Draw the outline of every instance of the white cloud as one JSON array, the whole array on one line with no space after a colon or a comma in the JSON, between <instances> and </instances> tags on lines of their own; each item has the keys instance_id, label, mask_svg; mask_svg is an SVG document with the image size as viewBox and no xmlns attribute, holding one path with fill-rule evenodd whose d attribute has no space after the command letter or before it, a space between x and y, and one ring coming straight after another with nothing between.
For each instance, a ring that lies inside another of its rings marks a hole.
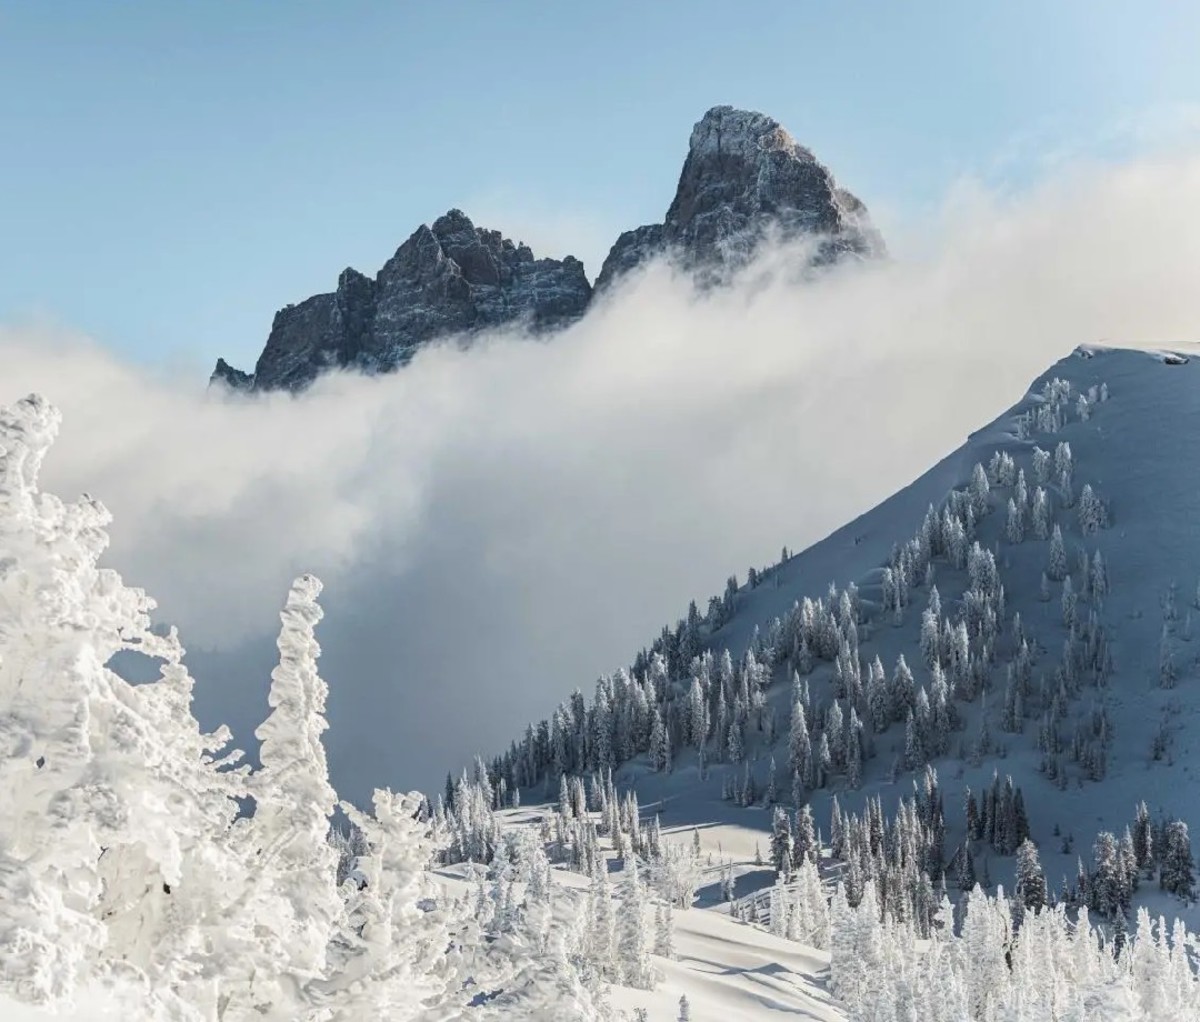
<instances>
[{"instance_id":1,"label":"white cloud","mask_svg":"<svg viewBox=\"0 0 1200 1022\"><path fill-rule=\"evenodd\" d=\"M923 244L893 247L924 253L911 262L848 269L806 286L768 277L784 256L773 252L742 286L702 297L660 265L596 306L584 321L548 343L498 336L468 352L431 348L398 375L377 379L329 376L299 399L279 394L249 402L204 395L200 379L153 377L76 338L28 329L0 331L0 401L37 389L64 408L65 430L46 467L46 485L69 496L84 489L102 498L116 514L111 560L132 582L148 587L193 646L203 709L230 719L247 736L261 713L277 613L292 574L311 569L325 578L324 667L332 688L330 746L335 782L353 798L375 783L427 785L475 750L496 751L573 689L624 663L693 597L702 603L732 572L775 559L782 544L801 549L903 485L1017 398L1035 375L1076 344L1105 338L1147 343L1193 335L1200 320L1200 160L1151 162L1065 179L1018 200L961 196Z\"/></svg>"}]
</instances>

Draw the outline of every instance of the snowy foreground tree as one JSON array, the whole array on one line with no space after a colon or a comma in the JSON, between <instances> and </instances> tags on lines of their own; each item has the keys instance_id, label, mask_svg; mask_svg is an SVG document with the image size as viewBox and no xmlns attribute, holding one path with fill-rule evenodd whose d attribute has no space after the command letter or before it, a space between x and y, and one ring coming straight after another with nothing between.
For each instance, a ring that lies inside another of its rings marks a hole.
<instances>
[{"instance_id":1,"label":"snowy foreground tree","mask_svg":"<svg viewBox=\"0 0 1200 1022\"><path fill-rule=\"evenodd\" d=\"M911 923L881 912L872 881L868 881L857 908L850 908L840 887L830 908L834 930L831 955L831 985L855 1022L1002 1022L1183 1020L1200 1018L1200 986L1195 971L1196 940L1178 921L1169 933L1164 918L1152 921L1146 909L1139 909L1135 931L1121 943L1092 928L1085 910L1072 919L1063 906L1026 910L1018 928L1001 888L993 898L977 887L969 894L959 930L953 929L953 909L944 898L928 943L920 940Z\"/></svg>"},{"instance_id":2,"label":"snowy foreground tree","mask_svg":"<svg viewBox=\"0 0 1200 1022\"><path fill-rule=\"evenodd\" d=\"M491 880L507 909L483 920L433 882L427 867L437 851L423 798L376 791L373 816L342 805L357 831L357 853L339 887L338 854L328 840L335 804L321 739L327 690L316 669L319 581L306 575L296 581L287 597L269 700L272 712L259 729L262 768L252 773L239 765L227 728L205 735L191 714L192 685L177 636L151 631L152 600L97 563L107 544L108 511L88 496L71 505L38 490L38 471L59 427L59 413L37 396L0 411L0 1016L11 1001L69 1009L72 1003L121 1002L123 1018L226 1022L475 1019L511 1017L589 1020L605 1017L577 969L570 906L557 903L539 848L519 856L526 892L518 899L505 876ZM132 651L160 661L158 681L131 686L109 666L114 656Z\"/></svg>"}]
</instances>

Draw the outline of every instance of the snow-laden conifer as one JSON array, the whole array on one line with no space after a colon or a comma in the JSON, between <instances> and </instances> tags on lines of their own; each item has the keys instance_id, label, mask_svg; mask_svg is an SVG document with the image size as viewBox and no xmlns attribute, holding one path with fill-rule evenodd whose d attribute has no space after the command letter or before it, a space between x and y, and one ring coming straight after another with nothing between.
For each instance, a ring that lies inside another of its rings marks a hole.
<instances>
[{"instance_id":1,"label":"snow-laden conifer","mask_svg":"<svg viewBox=\"0 0 1200 1022\"><path fill-rule=\"evenodd\" d=\"M617 954L622 982L626 985L641 989L651 989L655 982L647 946L645 916L646 901L644 888L640 880L636 855L630 855L625 860L620 889L620 915L617 922Z\"/></svg>"},{"instance_id":2,"label":"snow-laden conifer","mask_svg":"<svg viewBox=\"0 0 1200 1022\"><path fill-rule=\"evenodd\" d=\"M1062 581L1068 573L1068 564L1065 546L1060 527L1056 524L1053 528L1050 545L1048 564L1046 574L1052 581Z\"/></svg>"}]
</instances>

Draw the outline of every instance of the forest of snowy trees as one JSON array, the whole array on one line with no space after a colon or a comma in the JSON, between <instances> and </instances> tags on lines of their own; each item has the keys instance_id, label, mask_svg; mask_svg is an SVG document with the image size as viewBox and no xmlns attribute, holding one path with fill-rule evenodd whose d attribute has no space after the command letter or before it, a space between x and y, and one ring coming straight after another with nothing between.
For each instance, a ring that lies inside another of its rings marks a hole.
<instances>
[{"instance_id":1,"label":"forest of snowy trees","mask_svg":"<svg viewBox=\"0 0 1200 1022\"><path fill-rule=\"evenodd\" d=\"M999 452L894 550L869 595L852 583L796 604L753 636L739 658L713 645L744 593L733 579L702 618L695 605L629 667L599 681L590 703L579 692L490 764L479 759L434 798L376 790L370 811L340 801L329 780L324 748L326 686L317 669L320 582L302 575L286 595L256 770L244 764L226 728L205 734L191 712L193 685L176 632L151 628L152 599L98 563L106 548L107 511L89 496L69 504L38 489L39 468L59 427L58 412L34 396L0 413L0 1002L66 1007L103 996L124 1006L126 1017L180 1020L528 1019L561 1022L615 1019L611 988L651 993L676 955L676 924L708 887L729 917L826 954L829 986L849 1018L887 1022L1200 1018L1197 938L1138 903L1139 890L1157 889L1162 899L1195 900L1194 862L1187 822L1131 804L1128 826L1075 850L1072 835L1033 833L1023 786L1002 770L948 805L938 765L1002 760L1006 742L1024 740L1039 759L1038 784L1083 786L1106 777L1113 725L1105 693L1114 662L1101 614L1112 584L1099 549L1069 551L1054 508L1071 508L1083 537L1109 526L1109 510L1091 485L1074 494L1070 445L1032 449L1033 489L1012 457ZM649 775L668 775L685 760L700 782L737 805L769 808L766 858L776 883L738 897L732 862L702 851L699 831L665 832L657 813L645 813L620 768L640 758ZM979 541L978 523L1003 507L1006 543L1046 543L1042 588L1064 633L1059 656L1008 605L999 552ZM1055 380L1021 430L1053 430L1069 407L1089 416L1107 394L1079 395ZM877 793L814 815L815 793L860 794L868 772L913 781L889 818ZM1157 686L1169 690L1180 679L1174 648L1185 631L1173 587L1165 592ZM912 659L861 655L871 631L910 623L916 637ZM1041 861L1052 841L1077 854L1076 876L1054 883ZM157 681L131 685L113 667L131 655L158 662ZM934 578L939 565L965 579L960 596L945 604ZM998 860L1012 862L1009 894L987 874ZM679 1019L704 1009L690 990L677 999ZM751 572L750 586L769 585L770 570Z\"/></svg>"},{"instance_id":2,"label":"forest of snowy trees","mask_svg":"<svg viewBox=\"0 0 1200 1022\"><path fill-rule=\"evenodd\" d=\"M1011 736L1025 736L1041 758L1041 775L1060 788L1105 779L1112 735L1107 689L1114 666L1103 611L1111 586L1101 550L1077 547L1073 566L1056 508L1071 514L1082 538L1109 527L1109 509L1090 483L1077 492L1071 444L1059 440L1047 449L1032 444L1030 479L1010 454L1000 450L939 508L930 507L912 540L895 547L869 598L854 584L830 586L825 599L803 599L755 634L739 659L715 642L744 593L733 578L703 617L695 604L626 669L599 680L590 703L579 691L490 765L489 776L500 791L543 786L547 797L570 776L603 775L640 756L653 771L668 772L684 757L737 805L791 803L797 815L775 809L771 854L782 879L803 874L813 826L808 800L818 790L861 787L866 764L880 753L878 737L902 726L902 750L885 770L894 779L899 771L926 772L923 790L904 802L889 829L876 797L862 820L841 820L835 797L829 839L848 905L855 907L869 884L884 916L903 921L928 940L937 910L936 886L947 883L964 893L994 886L981 850L1016 860L1018 909L1092 910L1108 921L1119 945L1133 924L1133 895L1146 878L1188 902L1196 896L1187 823L1160 816L1153 824L1144 803L1122 839L1102 831L1074 877L1053 885L1042 875L1020 788L998 774L979 796L969 791L953 821L955 845L944 848L947 827L930 762L951 757L976 765L1006 753ZM1057 661L1009 603L1001 574L1001 547L982 544L978 526L999 507L1005 510L1002 540L1013 547L1029 539L1046 543L1041 599L1049 602L1056 584L1065 638ZM1073 411L1084 422L1109 398L1106 384L1076 394L1066 380L1048 382L1035 409L1015 421L1018 438L1058 433ZM876 628L903 626L922 587L928 594L919 616L920 667L929 677L922 685L902 653L889 672L877 655L865 663L859 645ZM1179 627L1173 587L1164 598L1160 687L1174 684L1173 646ZM934 578L939 564L967 583L948 610ZM791 678L786 719L768 693L782 678ZM776 569L750 570L747 591L765 583ZM820 664L828 664L828 686L809 683Z\"/></svg>"}]
</instances>

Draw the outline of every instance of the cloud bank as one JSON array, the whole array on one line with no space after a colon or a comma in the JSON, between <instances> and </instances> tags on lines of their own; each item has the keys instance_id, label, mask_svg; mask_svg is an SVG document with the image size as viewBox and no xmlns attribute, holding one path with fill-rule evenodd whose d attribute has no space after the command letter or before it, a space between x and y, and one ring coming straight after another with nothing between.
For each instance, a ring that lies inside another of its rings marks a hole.
<instances>
[{"instance_id":1,"label":"cloud bank","mask_svg":"<svg viewBox=\"0 0 1200 1022\"><path fill-rule=\"evenodd\" d=\"M496 752L573 690L624 663L694 598L702 605L730 573L775 560L782 545L799 550L903 486L1016 399L1035 375L1079 342L1170 343L1200 332L1200 159L1177 159L1072 173L1021 198L999 201L967 188L917 236L888 239L898 257L886 265L845 268L810 283L789 279L787 251L771 251L733 288L700 296L666 265L654 266L599 303L582 322L547 343L510 335L489 337L466 353L448 345L426 351L400 374L381 378L327 377L299 398L276 394L250 401L203 393L203 383L121 364L83 338L24 328L0 329L0 402L38 390L64 409L65 428L45 467L44 486L66 495L87 491L101 498L115 514L110 563L158 597L163 618L179 623L198 680L198 709L205 721L228 720L245 742L263 713L279 609L292 576L309 569L325 579L322 668L331 685L329 748L333 779L344 795L360 799L373 784L429 787L476 751Z\"/></svg>"}]
</instances>

